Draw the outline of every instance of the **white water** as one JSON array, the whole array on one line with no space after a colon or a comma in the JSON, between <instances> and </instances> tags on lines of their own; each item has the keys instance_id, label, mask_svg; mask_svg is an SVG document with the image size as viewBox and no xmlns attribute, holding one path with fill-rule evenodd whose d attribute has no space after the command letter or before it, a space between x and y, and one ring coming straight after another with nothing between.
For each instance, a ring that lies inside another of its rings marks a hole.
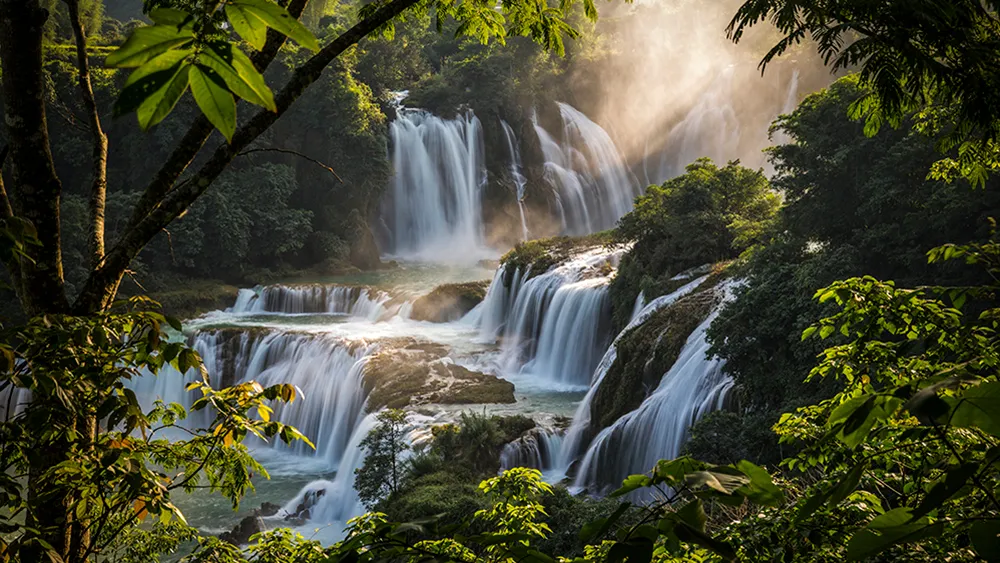
<instances>
[{"instance_id":1,"label":"white water","mask_svg":"<svg viewBox=\"0 0 1000 563\"><path fill-rule=\"evenodd\" d=\"M527 225L524 206L525 188L527 180L523 173L523 166L516 136L510 125L505 120L500 120L503 129L510 159L510 171L511 177L515 184L517 201L519 209L522 232L522 241L527 241L529 238L529 233Z\"/></svg>"},{"instance_id":2,"label":"white water","mask_svg":"<svg viewBox=\"0 0 1000 563\"><path fill-rule=\"evenodd\" d=\"M263 313L306 314L325 313L350 315L377 320L385 313L384 304L390 299L389 295L383 292L372 291L365 287L355 286L312 284L308 285L273 285L255 289L241 289L233 306L228 311L234 313Z\"/></svg>"},{"instance_id":3,"label":"white water","mask_svg":"<svg viewBox=\"0 0 1000 563\"><path fill-rule=\"evenodd\" d=\"M707 329L718 313L717 307L689 336L675 363L662 378L658 387L637 409L624 416L596 436L583 458L574 483L574 488L600 491L608 485L615 486L629 475L648 471L661 459L671 459L679 455L691 425L704 415L722 407L727 393L733 385L732 379L722 372L723 360L708 355Z\"/></svg>"},{"instance_id":4,"label":"white water","mask_svg":"<svg viewBox=\"0 0 1000 563\"><path fill-rule=\"evenodd\" d=\"M610 306L607 290L609 280L607 266L617 266L623 249L609 251L599 247L584 252L544 273L529 278L530 272L515 271L509 287L503 284L506 269L501 267L487 291L484 301L466 317L466 321L478 327L482 341L500 341L502 366L505 372L516 374L515 384L584 389L589 385L592 373L609 339L607 332L610 316Z\"/></svg>"},{"instance_id":5,"label":"white water","mask_svg":"<svg viewBox=\"0 0 1000 563\"><path fill-rule=\"evenodd\" d=\"M585 445L583 441L590 424L591 416L591 405L594 397L604 378L617 358L617 343L627 332L640 325L656 312L668 306L697 289L708 276L702 276L688 283L667 295L659 297L644 305L639 311L634 312L629 323L616 337L604 353L593 374L588 392L577 408L570 426L561 442L560 452L557 457L559 464L546 468L556 481L563 480L570 466Z\"/></svg>"},{"instance_id":6,"label":"white water","mask_svg":"<svg viewBox=\"0 0 1000 563\"><path fill-rule=\"evenodd\" d=\"M606 131L578 110L565 103L558 103L563 127L558 140L538 123L537 117L533 117L533 123L540 142L545 162L545 178L556 189L557 212L561 221L563 234L588 234L613 227L619 218L632 209L634 198L642 193L640 187L631 174L620 151Z\"/></svg>"},{"instance_id":7,"label":"white water","mask_svg":"<svg viewBox=\"0 0 1000 563\"><path fill-rule=\"evenodd\" d=\"M568 465L571 460L565 460L560 457L563 451L564 434L554 431L536 431L506 445L501 452L501 472L516 467L527 467L541 470L545 479L551 482L557 481L565 477L565 472L561 475L548 475L555 468L560 468Z\"/></svg>"},{"instance_id":8,"label":"white water","mask_svg":"<svg viewBox=\"0 0 1000 563\"><path fill-rule=\"evenodd\" d=\"M394 171L383 210L383 219L392 235L388 253L404 257L446 262L488 256L489 252L485 250L480 191L487 181L481 123L471 111L448 121L422 110L399 109L397 118L389 125L392 144L391 159Z\"/></svg>"}]
</instances>

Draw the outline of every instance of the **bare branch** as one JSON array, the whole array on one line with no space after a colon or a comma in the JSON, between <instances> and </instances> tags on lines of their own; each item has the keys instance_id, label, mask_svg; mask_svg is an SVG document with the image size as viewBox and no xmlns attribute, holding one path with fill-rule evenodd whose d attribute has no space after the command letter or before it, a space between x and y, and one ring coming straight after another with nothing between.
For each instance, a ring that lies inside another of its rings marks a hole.
<instances>
[{"instance_id":1,"label":"bare branch","mask_svg":"<svg viewBox=\"0 0 1000 563\"><path fill-rule=\"evenodd\" d=\"M107 137L103 131L90 77L86 35L79 10L79 0L64 0L69 12L69 17L75 39L77 62L78 80L82 100L92 138L92 178L90 203L89 248L91 268L97 269L103 260L105 249L105 208L106 202L108 142Z\"/></svg>"},{"instance_id":2,"label":"bare branch","mask_svg":"<svg viewBox=\"0 0 1000 563\"><path fill-rule=\"evenodd\" d=\"M318 160L293 150L280 148L258 148L254 149L248 149L241 152L236 156L245 156L252 153L263 152L274 152L290 154L294 155L309 161L328 171L343 184L344 182L341 177L337 174L333 168Z\"/></svg>"},{"instance_id":3,"label":"bare branch","mask_svg":"<svg viewBox=\"0 0 1000 563\"><path fill-rule=\"evenodd\" d=\"M0 148L0 212L3 218L13 217L13 212L10 201L5 188L2 171L9 152L9 146L5 144L1 150Z\"/></svg>"}]
</instances>

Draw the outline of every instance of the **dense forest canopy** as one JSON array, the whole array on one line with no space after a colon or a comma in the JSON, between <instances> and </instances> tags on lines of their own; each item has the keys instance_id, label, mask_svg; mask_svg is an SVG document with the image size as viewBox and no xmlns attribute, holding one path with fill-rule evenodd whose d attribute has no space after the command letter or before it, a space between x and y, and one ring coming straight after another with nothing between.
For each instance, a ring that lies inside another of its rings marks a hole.
<instances>
[{"instance_id":1,"label":"dense forest canopy","mask_svg":"<svg viewBox=\"0 0 1000 563\"><path fill-rule=\"evenodd\" d=\"M0 134L0 254L5 266L0 370L0 562L170 561L309 563L349 561L993 561L1000 552L1000 447L996 221L998 35L996 2L766 0L646 3L439 0L154 2L0 0L0 76L5 126ZM219 496L229 517L268 479L300 492L283 506L265 502L225 533L190 500ZM414 257L449 264L429 293ZM432 252L397 255L401 239ZM337 527L332 536L302 537L314 526Z\"/></svg>"}]
</instances>

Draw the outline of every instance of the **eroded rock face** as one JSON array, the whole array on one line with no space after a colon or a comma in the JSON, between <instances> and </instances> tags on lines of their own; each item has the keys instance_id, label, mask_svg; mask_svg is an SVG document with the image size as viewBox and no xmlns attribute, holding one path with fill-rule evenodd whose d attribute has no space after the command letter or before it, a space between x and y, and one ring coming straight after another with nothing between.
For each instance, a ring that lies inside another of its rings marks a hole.
<instances>
[{"instance_id":1,"label":"eroded rock face","mask_svg":"<svg viewBox=\"0 0 1000 563\"><path fill-rule=\"evenodd\" d=\"M444 284L436 287L429 293L414 301L410 317L415 320L435 322L448 322L460 319L483 300L490 280L483 281L451 284Z\"/></svg>"},{"instance_id":2,"label":"eroded rock face","mask_svg":"<svg viewBox=\"0 0 1000 563\"><path fill-rule=\"evenodd\" d=\"M279 505L265 501L259 508L253 510L252 514L243 518L231 531L220 534L219 537L222 540L238 546L248 544L253 535L266 531L268 527L262 518L272 516L278 513L281 508Z\"/></svg>"},{"instance_id":3,"label":"eroded rock face","mask_svg":"<svg viewBox=\"0 0 1000 563\"><path fill-rule=\"evenodd\" d=\"M384 351L379 352L370 358L364 370L364 385L369 394L367 404L368 409L373 412L383 407L396 408L426 404L452 404L515 403L513 384L494 376L472 370L456 364L448 357L449 349L443 345L418 341L414 339L401 339L383 347Z\"/></svg>"}]
</instances>

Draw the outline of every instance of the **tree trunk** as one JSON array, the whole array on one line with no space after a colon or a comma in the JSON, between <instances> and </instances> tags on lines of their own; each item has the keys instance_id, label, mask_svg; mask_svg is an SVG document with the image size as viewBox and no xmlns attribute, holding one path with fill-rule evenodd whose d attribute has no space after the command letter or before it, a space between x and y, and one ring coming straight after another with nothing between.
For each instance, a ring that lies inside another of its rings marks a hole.
<instances>
[{"instance_id":1,"label":"tree trunk","mask_svg":"<svg viewBox=\"0 0 1000 563\"><path fill-rule=\"evenodd\" d=\"M21 283L15 284L24 310L28 316L68 311L68 302L65 292L61 254L60 227L60 200L61 184L56 173L49 145L45 108L42 40L43 26L49 14L35 0L0 0L0 66L3 70L2 83L5 117L9 141L10 184L8 191L13 214L34 224L40 245L27 247L32 260L21 263Z\"/></svg>"}]
</instances>

